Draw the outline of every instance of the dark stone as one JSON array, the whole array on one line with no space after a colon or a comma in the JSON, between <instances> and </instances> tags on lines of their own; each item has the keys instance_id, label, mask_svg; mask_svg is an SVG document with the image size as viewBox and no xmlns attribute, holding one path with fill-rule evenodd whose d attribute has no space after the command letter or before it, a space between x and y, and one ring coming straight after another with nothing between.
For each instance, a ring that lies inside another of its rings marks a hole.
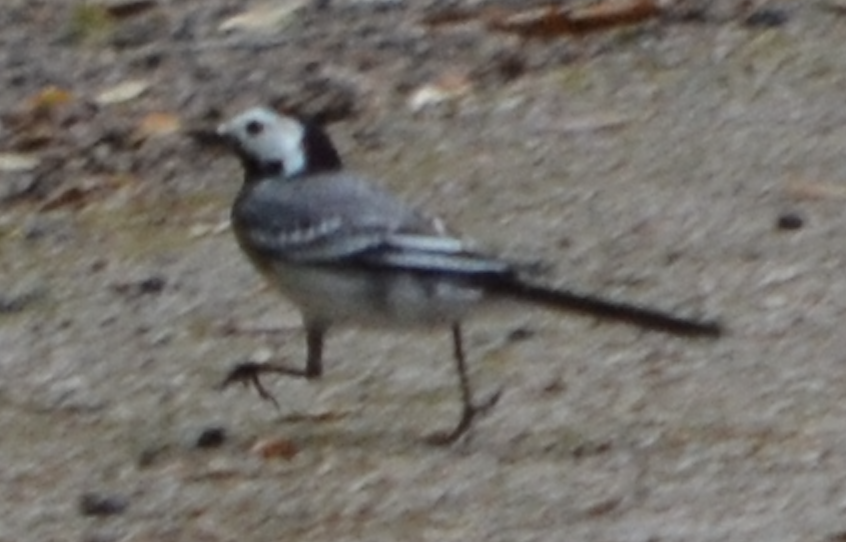
<instances>
[{"instance_id":1,"label":"dark stone","mask_svg":"<svg viewBox=\"0 0 846 542\"><path fill-rule=\"evenodd\" d=\"M529 339L536 334L534 329L528 327L522 326L511 330L507 337L507 341L511 343L524 341Z\"/></svg>"},{"instance_id":2,"label":"dark stone","mask_svg":"<svg viewBox=\"0 0 846 542\"><path fill-rule=\"evenodd\" d=\"M804 225L804 219L799 214L792 212L785 212L780 215L777 220L777 229L789 231L801 229Z\"/></svg>"},{"instance_id":3,"label":"dark stone","mask_svg":"<svg viewBox=\"0 0 846 542\"><path fill-rule=\"evenodd\" d=\"M143 280L138 284L139 294L153 294L160 293L164 289L166 282L164 278L158 276L154 276Z\"/></svg>"},{"instance_id":4,"label":"dark stone","mask_svg":"<svg viewBox=\"0 0 846 542\"><path fill-rule=\"evenodd\" d=\"M196 441L196 447L202 449L207 449L220 447L226 441L226 432L223 427L215 426L211 426L202 430Z\"/></svg>"},{"instance_id":5,"label":"dark stone","mask_svg":"<svg viewBox=\"0 0 846 542\"><path fill-rule=\"evenodd\" d=\"M748 27L763 28L773 28L782 26L788 22L789 16L786 11L773 8L764 8L753 12L744 19L743 24Z\"/></svg>"},{"instance_id":6,"label":"dark stone","mask_svg":"<svg viewBox=\"0 0 846 542\"><path fill-rule=\"evenodd\" d=\"M80 497L79 506L80 512L85 516L102 516L119 515L126 511L129 505L129 501L126 497L121 495L105 494L93 492L85 493Z\"/></svg>"}]
</instances>

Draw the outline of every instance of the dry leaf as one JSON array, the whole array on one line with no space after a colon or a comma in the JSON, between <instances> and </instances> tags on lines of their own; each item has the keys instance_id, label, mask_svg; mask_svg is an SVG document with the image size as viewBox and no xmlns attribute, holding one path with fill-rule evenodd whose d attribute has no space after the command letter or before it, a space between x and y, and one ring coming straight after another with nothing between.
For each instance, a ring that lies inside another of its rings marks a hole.
<instances>
[{"instance_id":1,"label":"dry leaf","mask_svg":"<svg viewBox=\"0 0 846 542\"><path fill-rule=\"evenodd\" d=\"M614 113L602 113L578 118L569 119L565 121L561 127L561 131L569 133L588 132L620 127L633 121L632 117Z\"/></svg>"},{"instance_id":2,"label":"dry leaf","mask_svg":"<svg viewBox=\"0 0 846 542\"><path fill-rule=\"evenodd\" d=\"M99 197L114 193L118 190L136 182L134 177L127 175L115 175L106 177L91 178L74 185L64 187L50 195L41 207L41 211L49 211L67 207L71 207L78 210L85 207Z\"/></svg>"},{"instance_id":3,"label":"dry leaf","mask_svg":"<svg viewBox=\"0 0 846 542\"><path fill-rule=\"evenodd\" d=\"M477 21L484 18L483 13L478 10L455 8L448 8L441 11L425 15L421 21L424 26L433 27L459 25Z\"/></svg>"},{"instance_id":4,"label":"dry leaf","mask_svg":"<svg viewBox=\"0 0 846 542\"><path fill-rule=\"evenodd\" d=\"M49 211L58 209L69 206L79 209L89 202L99 190L95 187L89 187L73 186L57 192L50 197L41 207L41 211Z\"/></svg>"},{"instance_id":5,"label":"dry leaf","mask_svg":"<svg viewBox=\"0 0 846 542\"><path fill-rule=\"evenodd\" d=\"M458 99L469 94L472 90L472 83L466 75L454 72L447 72L435 81L424 85L413 92L408 100L408 105L412 111L417 112L427 107Z\"/></svg>"},{"instance_id":6,"label":"dry leaf","mask_svg":"<svg viewBox=\"0 0 846 542\"><path fill-rule=\"evenodd\" d=\"M237 31L271 31L281 26L298 10L306 4L306 0L280 0L259 5L226 20L218 27L221 32Z\"/></svg>"},{"instance_id":7,"label":"dry leaf","mask_svg":"<svg viewBox=\"0 0 846 542\"><path fill-rule=\"evenodd\" d=\"M189 238L197 238L209 236L219 235L226 232L230 229L230 221L227 219L216 224L206 223L198 223L189 227Z\"/></svg>"},{"instance_id":8,"label":"dry leaf","mask_svg":"<svg viewBox=\"0 0 846 542\"><path fill-rule=\"evenodd\" d=\"M640 23L659 15L660 9L656 0L608 0L599 4L569 11L569 18L575 32L584 33Z\"/></svg>"},{"instance_id":9,"label":"dry leaf","mask_svg":"<svg viewBox=\"0 0 846 542\"><path fill-rule=\"evenodd\" d=\"M76 42L91 44L104 42L113 32L115 24L112 16L104 6L88 2L77 2L70 13L68 33Z\"/></svg>"},{"instance_id":10,"label":"dry leaf","mask_svg":"<svg viewBox=\"0 0 846 542\"><path fill-rule=\"evenodd\" d=\"M143 118L133 133L132 140L137 143L141 142L147 139L169 135L179 132L181 128L181 120L174 114L157 112L159 113L150 113Z\"/></svg>"},{"instance_id":11,"label":"dry leaf","mask_svg":"<svg viewBox=\"0 0 846 542\"><path fill-rule=\"evenodd\" d=\"M660 9L656 0L607 0L599 4L583 8L567 9L555 4L514 12L500 12L492 14L487 21L490 29L517 34L526 37L547 39L569 34L573 35L594 32L639 23L659 15Z\"/></svg>"},{"instance_id":12,"label":"dry leaf","mask_svg":"<svg viewBox=\"0 0 846 542\"><path fill-rule=\"evenodd\" d=\"M117 19L133 17L157 7L157 0L111 0L104 3L103 7L109 15Z\"/></svg>"},{"instance_id":13,"label":"dry leaf","mask_svg":"<svg viewBox=\"0 0 846 542\"><path fill-rule=\"evenodd\" d=\"M789 182L785 190L789 197L799 200L818 200L822 199L835 200L846 199L846 186L816 181L796 180Z\"/></svg>"},{"instance_id":14,"label":"dry leaf","mask_svg":"<svg viewBox=\"0 0 846 542\"><path fill-rule=\"evenodd\" d=\"M0 153L0 171L7 172L20 172L33 170L40 162L39 158L33 154L15 153Z\"/></svg>"},{"instance_id":15,"label":"dry leaf","mask_svg":"<svg viewBox=\"0 0 846 542\"><path fill-rule=\"evenodd\" d=\"M53 142L57 137L57 130L49 121L42 119L32 119L17 131L11 144L12 148L25 154L35 150L43 148Z\"/></svg>"},{"instance_id":16,"label":"dry leaf","mask_svg":"<svg viewBox=\"0 0 846 542\"><path fill-rule=\"evenodd\" d=\"M565 9L558 6L548 6L532 8L517 12L496 12L488 20L488 25L490 29L516 34L524 37L541 38L546 39L572 33L572 28Z\"/></svg>"},{"instance_id":17,"label":"dry leaf","mask_svg":"<svg viewBox=\"0 0 846 542\"><path fill-rule=\"evenodd\" d=\"M101 92L95 97L95 101L100 105L108 105L120 103L132 100L141 96L150 86L149 82L142 80L131 80L119 84Z\"/></svg>"},{"instance_id":18,"label":"dry leaf","mask_svg":"<svg viewBox=\"0 0 846 542\"><path fill-rule=\"evenodd\" d=\"M266 460L279 458L289 460L296 456L299 450L294 442L288 439L280 438L268 438L257 441L250 450L250 452L257 455Z\"/></svg>"},{"instance_id":19,"label":"dry leaf","mask_svg":"<svg viewBox=\"0 0 846 542\"><path fill-rule=\"evenodd\" d=\"M3 116L3 122L10 132L11 136L6 146L8 150L19 151L13 154L29 154L33 151L42 148L56 140L63 130L57 123L59 109L71 104L75 98L71 92L54 86L48 86L26 99L18 109ZM29 166L22 165L19 159L9 161L7 158L7 168L13 168L16 162L20 168L29 169Z\"/></svg>"},{"instance_id":20,"label":"dry leaf","mask_svg":"<svg viewBox=\"0 0 846 542\"><path fill-rule=\"evenodd\" d=\"M30 111L51 110L55 108L69 103L73 101L74 97L69 91L53 86L48 86L43 89L27 100L26 109Z\"/></svg>"}]
</instances>

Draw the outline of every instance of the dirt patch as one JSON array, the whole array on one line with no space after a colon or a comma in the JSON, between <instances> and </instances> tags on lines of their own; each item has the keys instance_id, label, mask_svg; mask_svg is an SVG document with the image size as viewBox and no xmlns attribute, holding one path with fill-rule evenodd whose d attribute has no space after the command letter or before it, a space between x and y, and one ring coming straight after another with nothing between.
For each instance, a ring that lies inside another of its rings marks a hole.
<instances>
[{"instance_id":1,"label":"dirt patch","mask_svg":"<svg viewBox=\"0 0 846 542\"><path fill-rule=\"evenodd\" d=\"M479 2L341 1L308 3L267 31L220 29L248 8L239 1L176 2L123 2L138 11L107 20L73 2L9 2L0 21L1 132L0 394L1 540L465 539L469 540L627 540L839 540L845 531L846 441L843 436L844 339L839 331L846 311L843 94L846 57L830 44L843 43L846 21L834 2L766 2L783 19L697 11L593 35L538 40L498 33L474 22L433 28L421 24L434 10L478 8ZM724 319L731 333L719 342L682 341L592 322L527 312L470 323L468 349L479 394L503 388L502 400L463 443L443 450L425 445L423 435L454 423L458 405L447 334L393 335L341 329L328 340L326 379L315 383L272 381L281 412L243 390L216 391L215 386L234 362L265 355L300 361L304 342L295 311L264 286L239 253L227 227L228 208L240 181L237 163L185 135L256 102L284 105L326 118L347 162L510 256L550 263L549 280L615 297ZM414 110L408 100L426 84L447 92L444 101Z\"/></svg>"}]
</instances>

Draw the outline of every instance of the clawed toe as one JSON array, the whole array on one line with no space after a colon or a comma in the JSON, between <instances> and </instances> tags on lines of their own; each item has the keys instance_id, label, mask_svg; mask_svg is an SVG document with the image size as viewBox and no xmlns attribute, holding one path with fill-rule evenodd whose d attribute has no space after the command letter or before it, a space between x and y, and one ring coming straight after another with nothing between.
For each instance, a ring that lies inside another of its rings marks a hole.
<instances>
[{"instance_id":1,"label":"clawed toe","mask_svg":"<svg viewBox=\"0 0 846 542\"><path fill-rule=\"evenodd\" d=\"M483 401L474 407L477 413L483 414L488 412L491 408L497 404L503 392L503 388L499 387L495 392L490 395Z\"/></svg>"},{"instance_id":2,"label":"clawed toe","mask_svg":"<svg viewBox=\"0 0 846 542\"><path fill-rule=\"evenodd\" d=\"M243 362L234 366L228 373L222 382L218 385L218 389L224 390L233 384L240 383L240 384L249 385L257 376L261 372L260 368L260 364L253 362Z\"/></svg>"},{"instance_id":3,"label":"clawed toe","mask_svg":"<svg viewBox=\"0 0 846 542\"><path fill-rule=\"evenodd\" d=\"M278 402L272 394L265 388L260 379L260 375L265 372L272 372L273 368L269 367L264 364L253 362L242 362L233 367L221 383L219 384L218 389L225 389L233 384L240 383L247 387L252 386L262 399L272 402L277 409L280 408Z\"/></svg>"},{"instance_id":4,"label":"clawed toe","mask_svg":"<svg viewBox=\"0 0 846 542\"><path fill-rule=\"evenodd\" d=\"M467 404L464 408L461 419L454 429L450 431L441 431L431 434L424 440L429 444L437 446L443 446L452 444L464 436L471 427L476 416L487 413L498 401L502 394L501 388L488 397L483 402L476 404Z\"/></svg>"}]
</instances>

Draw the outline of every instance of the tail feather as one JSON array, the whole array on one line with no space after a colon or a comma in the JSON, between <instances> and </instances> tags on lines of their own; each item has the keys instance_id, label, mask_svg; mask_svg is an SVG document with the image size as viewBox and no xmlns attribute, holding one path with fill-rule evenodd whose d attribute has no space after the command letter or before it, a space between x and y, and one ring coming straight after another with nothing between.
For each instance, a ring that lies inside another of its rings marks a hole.
<instances>
[{"instance_id":1,"label":"tail feather","mask_svg":"<svg viewBox=\"0 0 846 542\"><path fill-rule=\"evenodd\" d=\"M565 310L617 321L645 328L680 336L718 337L722 334L723 328L718 321L689 319L651 308L608 300L590 295L580 294L564 290L552 289L529 284L519 281L510 281L501 287L502 293L520 299L542 306L557 310Z\"/></svg>"}]
</instances>

